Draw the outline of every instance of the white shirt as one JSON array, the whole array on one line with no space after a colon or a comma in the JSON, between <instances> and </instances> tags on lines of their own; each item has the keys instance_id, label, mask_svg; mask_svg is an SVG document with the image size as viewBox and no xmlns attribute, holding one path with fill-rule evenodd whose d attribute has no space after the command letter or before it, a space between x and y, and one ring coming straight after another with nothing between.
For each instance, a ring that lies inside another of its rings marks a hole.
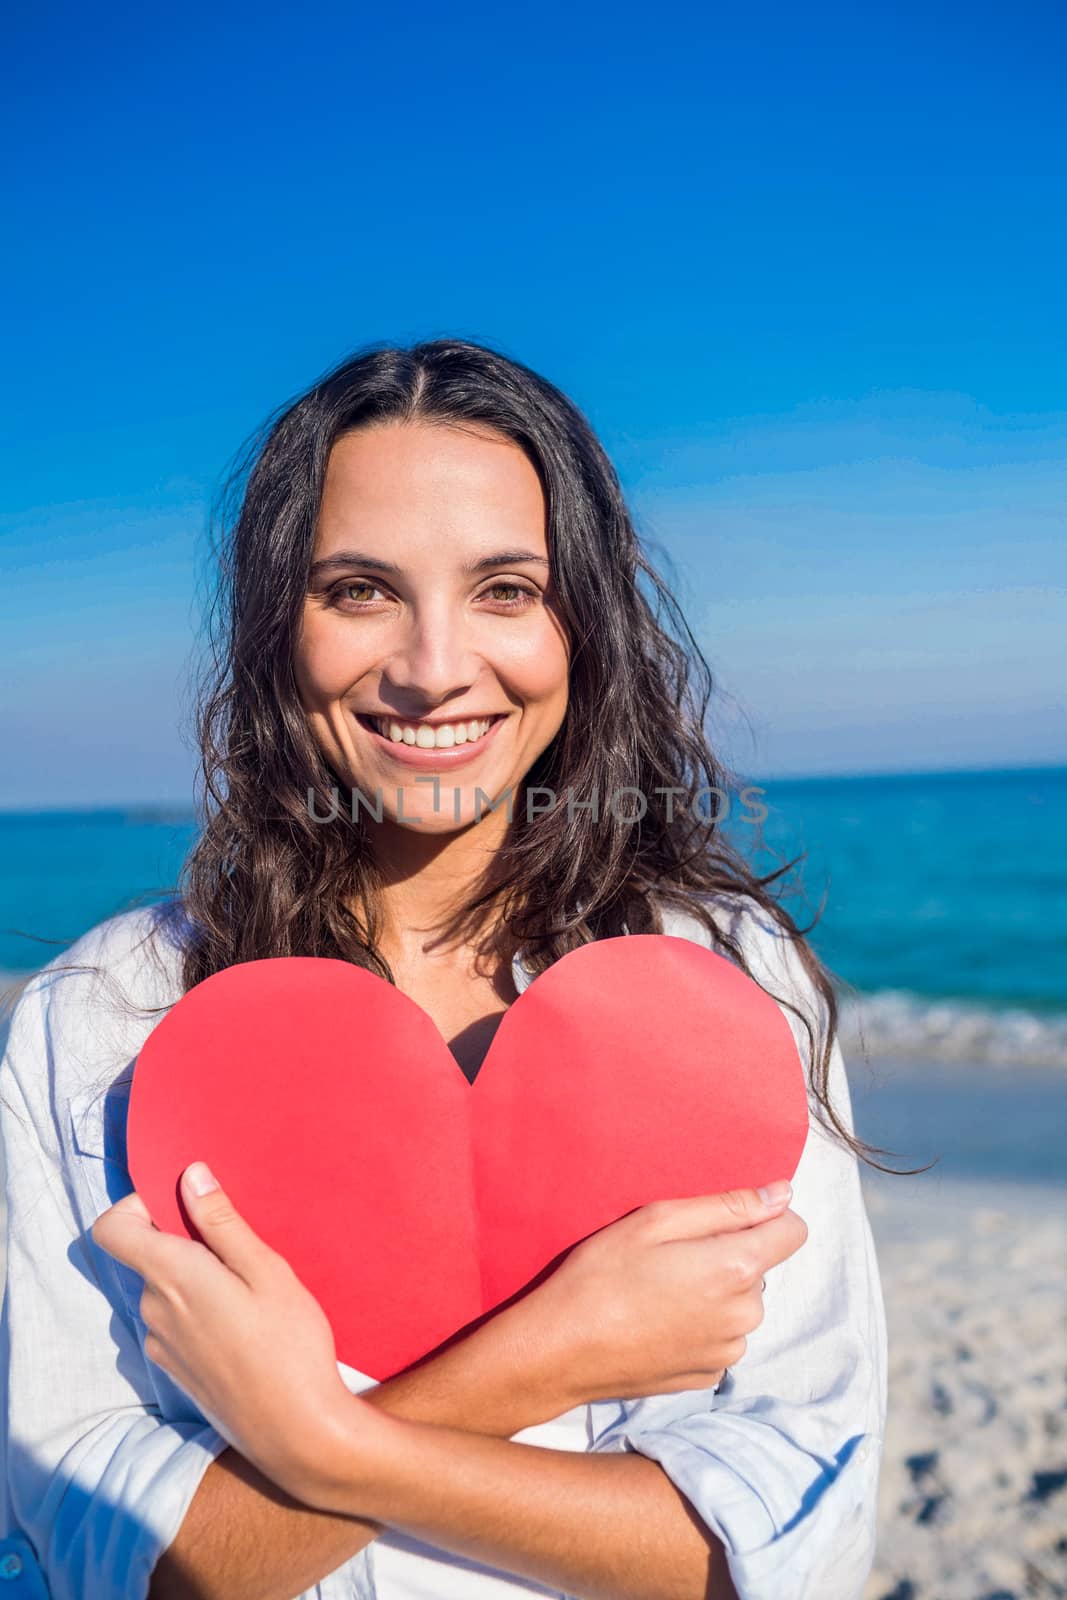
<instances>
[{"instance_id":1,"label":"white shirt","mask_svg":"<svg viewBox=\"0 0 1067 1600\"><path fill-rule=\"evenodd\" d=\"M126 1014L105 979L52 969L75 962L100 964L137 1006L170 1005L180 996L177 947L162 942L156 961L138 943L156 920L151 907L102 922L34 977L19 998L0 1070L0 1124L6 1157L8 1277L0 1337L0 1386L5 1392L0 1532L25 1535L12 1562L24 1561L3 1595L37 1596L42 1572L53 1600L144 1600L153 1566L176 1535L204 1472L227 1443L167 1373L145 1356L140 1277L94 1244L88 1230L102 1211L133 1187L124 1163L128 1083L103 1096L99 1086L125 1076L160 1014ZM857 1161L813 1119L794 1185L793 1207L809 1226L806 1245L767 1275L764 1320L720 1389L585 1405L513 1436L521 1442L581 1451L637 1451L657 1461L724 1546L739 1600L858 1600L873 1561L877 1481L885 1419L885 1322L873 1242L861 1194ZM298 1600L492 1600L561 1593L388 1530ZM818 997L788 939L752 901L708 901L720 926L730 926L759 982L821 1019ZM843 1061L835 1043L830 1094L846 1126L852 1118ZM697 920L665 910L663 931L711 943ZM801 1021L782 1007L806 1064L808 1040ZM374 1380L341 1365L349 1389L367 1388ZM531 975L515 961L516 988L525 989ZM23 1559L31 1545L41 1572Z\"/></svg>"}]
</instances>

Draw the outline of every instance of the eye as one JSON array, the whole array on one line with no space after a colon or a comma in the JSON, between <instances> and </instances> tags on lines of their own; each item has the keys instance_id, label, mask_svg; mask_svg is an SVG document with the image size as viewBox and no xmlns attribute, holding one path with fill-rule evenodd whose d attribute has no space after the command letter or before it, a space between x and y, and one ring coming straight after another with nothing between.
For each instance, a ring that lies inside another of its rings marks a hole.
<instances>
[{"instance_id":1,"label":"eye","mask_svg":"<svg viewBox=\"0 0 1067 1600\"><path fill-rule=\"evenodd\" d=\"M483 596L494 596L498 605L504 609L518 610L534 602L537 597L536 591L516 582L501 580L492 584L482 592Z\"/></svg>"},{"instance_id":2,"label":"eye","mask_svg":"<svg viewBox=\"0 0 1067 1600\"><path fill-rule=\"evenodd\" d=\"M378 595L383 598L387 598L379 587L368 580L345 580L330 589L328 593L329 603L341 609L347 604L359 608L372 603L370 596ZM355 591L357 598L352 598Z\"/></svg>"}]
</instances>

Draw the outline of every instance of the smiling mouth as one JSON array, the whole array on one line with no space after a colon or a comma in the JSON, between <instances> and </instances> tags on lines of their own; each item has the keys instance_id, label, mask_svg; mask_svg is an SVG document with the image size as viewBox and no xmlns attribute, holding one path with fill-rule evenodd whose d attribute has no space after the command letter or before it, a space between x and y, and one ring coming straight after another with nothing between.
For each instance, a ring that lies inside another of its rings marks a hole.
<instances>
[{"instance_id":1,"label":"smiling mouth","mask_svg":"<svg viewBox=\"0 0 1067 1600\"><path fill-rule=\"evenodd\" d=\"M392 744L427 750L447 750L481 741L504 714L492 714L488 716L432 723L356 713L356 720L366 729Z\"/></svg>"}]
</instances>

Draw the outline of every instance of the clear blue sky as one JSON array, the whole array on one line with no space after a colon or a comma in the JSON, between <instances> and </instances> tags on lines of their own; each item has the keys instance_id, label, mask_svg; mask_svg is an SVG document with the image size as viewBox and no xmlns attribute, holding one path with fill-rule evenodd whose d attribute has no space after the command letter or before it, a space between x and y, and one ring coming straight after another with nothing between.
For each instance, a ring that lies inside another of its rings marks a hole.
<instances>
[{"instance_id":1,"label":"clear blue sky","mask_svg":"<svg viewBox=\"0 0 1067 1600\"><path fill-rule=\"evenodd\" d=\"M618 465L645 533L660 543L724 691L717 722L731 760L760 775L1033 764L1067 760L1064 682L1067 395L1065 16L1058 4L874 4L433 6L409 1L392 20L372 7L21 7L8 35L7 312L0 575L6 667L0 704L3 807L187 798L193 757L180 733L207 502L226 461L268 412L361 343L455 334L489 341L543 372L582 404Z\"/></svg>"}]
</instances>

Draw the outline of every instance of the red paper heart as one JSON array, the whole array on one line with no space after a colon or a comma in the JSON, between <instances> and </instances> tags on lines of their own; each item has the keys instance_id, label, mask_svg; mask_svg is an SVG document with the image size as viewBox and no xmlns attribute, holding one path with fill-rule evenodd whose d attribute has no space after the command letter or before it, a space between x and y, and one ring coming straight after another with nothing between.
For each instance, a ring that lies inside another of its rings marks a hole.
<instances>
[{"instance_id":1,"label":"red paper heart","mask_svg":"<svg viewBox=\"0 0 1067 1600\"><path fill-rule=\"evenodd\" d=\"M629 1211L656 1199L710 1194L794 1175L808 1128L807 1094L796 1042L781 1007L731 961L692 941L667 935L636 935L593 942L563 957L531 984L506 1013L472 1086L426 1013L394 986L341 960L296 957L240 963L206 979L184 995L149 1035L136 1062L127 1123L129 1174L159 1228L189 1236L177 1194L181 1171L194 1159L205 1159L251 1227L289 1262L328 1313L341 1361L372 1378L390 1377L517 1293L575 1243Z\"/></svg>"}]
</instances>

